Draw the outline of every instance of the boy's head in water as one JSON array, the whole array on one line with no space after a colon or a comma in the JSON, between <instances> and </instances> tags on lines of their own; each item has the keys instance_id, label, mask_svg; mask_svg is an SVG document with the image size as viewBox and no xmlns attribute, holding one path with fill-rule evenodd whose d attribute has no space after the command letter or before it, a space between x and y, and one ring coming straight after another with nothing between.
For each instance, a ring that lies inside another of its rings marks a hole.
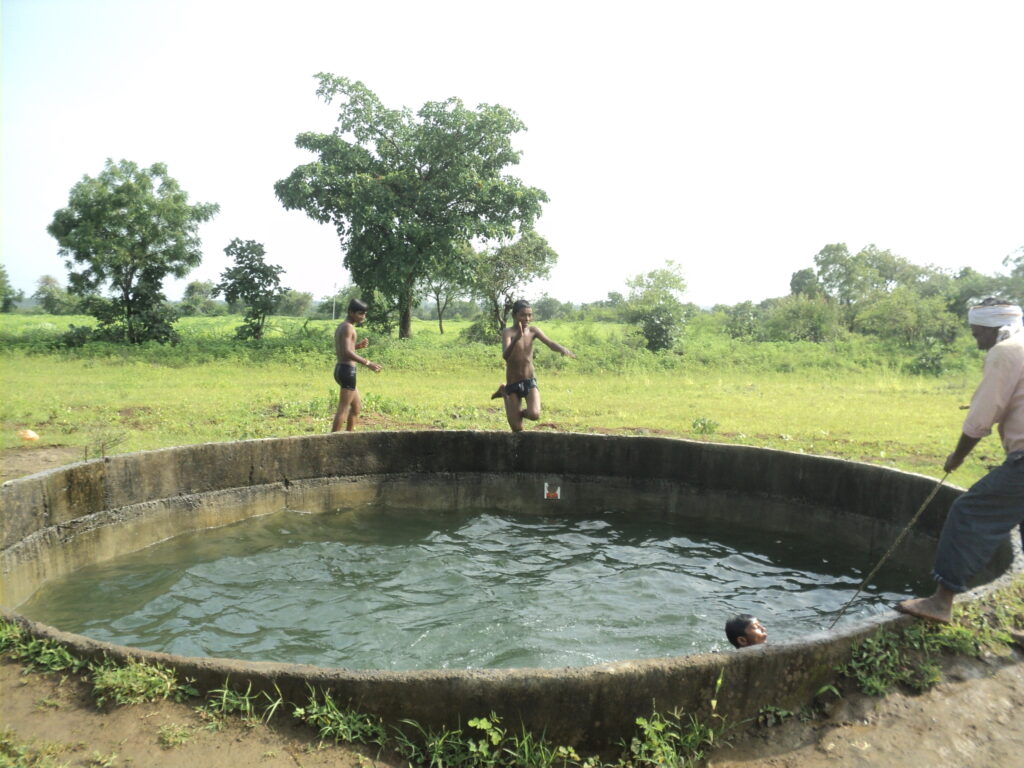
<instances>
[{"instance_id":1,"label":"boy's head in water","mask_svg":"<svg viewBox=\"0 0 1024 768\"><path fill-rule=\"evenodd\" d=\"M728 620L725 626L726 636L733 646L740 648L765 643L768 635L764 627L757 618L749 614L739 614Z\"/></svg>"}]
</instances>

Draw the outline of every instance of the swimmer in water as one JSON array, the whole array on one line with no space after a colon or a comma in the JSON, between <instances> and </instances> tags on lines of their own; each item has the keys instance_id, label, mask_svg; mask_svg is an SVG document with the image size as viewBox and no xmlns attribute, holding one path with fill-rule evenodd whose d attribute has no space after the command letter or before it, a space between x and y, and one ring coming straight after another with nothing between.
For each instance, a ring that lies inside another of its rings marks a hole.
<instances>
[{"instance_id":1,"label":"swimmer in water","mask_svg":"<svg viewBox=\"0 0 1024 768\"><path fill-rule=\"evenodd\" d=\"M726 621L725 630L728 639L734 647L740 648L767 643L768 634L761 622L755 617L749 614L739 614Z\"/></svg>"}]
</instances>

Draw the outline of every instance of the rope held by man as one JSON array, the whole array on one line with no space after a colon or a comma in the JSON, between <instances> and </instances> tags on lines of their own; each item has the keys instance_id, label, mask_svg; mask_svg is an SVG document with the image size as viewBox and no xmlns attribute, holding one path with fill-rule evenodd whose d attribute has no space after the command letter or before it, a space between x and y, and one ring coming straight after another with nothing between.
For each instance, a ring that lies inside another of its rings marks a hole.
<instances>
[{"instance_id":1,"label":"rope held by man","mask_svg":"<svg viewBox=\"0 0 1024 768\"><path fill-rule=\"evenodd\" d=\"M832 629L850 606L857 598L861 592L899 545L905 536L917 521L949 476L948 470L935 486L909 522L903 529L888 550L861 583L855 594L844 606L827 629Z\"/></svg>"}]
</instances>

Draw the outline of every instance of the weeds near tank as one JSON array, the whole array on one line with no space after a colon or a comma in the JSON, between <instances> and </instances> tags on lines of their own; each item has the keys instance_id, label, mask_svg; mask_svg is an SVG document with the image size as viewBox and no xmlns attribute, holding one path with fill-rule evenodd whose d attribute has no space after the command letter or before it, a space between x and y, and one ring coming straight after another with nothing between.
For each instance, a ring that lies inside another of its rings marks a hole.
<instances>
[{"instance_id":1,"label":"weeds near tank","mask_svg":"<svg viewBox=\"0 0 1024 768\"><path fill-rule=\"evenodd\" d=\"M158 743L165 749L172 749L188 742L191 738L193 730L190 726L176 724L168 724L160 727L158 731Z\"/></svg>"},{"instance_id":2,"label":"weeds near tank","mask_svg":"<svg viewBox=\"0 0 1024 768\"><path fill-rule=\"evenodd\" d=\"M4 728L0 733L0 766L16 766L20 768L61 768L68 763L57 762L56 756L67 750L64 745L53 743L36 744L35 742L23 743L11 729Z\"/></svg>"},{"instance_id":3,"label":"weeds near tank","mask_svg":"<svg viewBox=\"0 0 1024 768\"><path fill-rule=\"evenodd\" d=\"M769 728L781 724L795 715L794 712L783 708L771 705L766 705L759 710L756 720L757 724L762 727Z\"/></svg>"},{"instance_id":4,"label":"weeds near tank","mask_svg":"<svg viewBox=\"0 0 1024 768\"><path fill-rule=\"evenodd\" d=\"M1024 577L1017 577L1009 586L973 603L955 606L953 623L945 626L916 621L900 633L881 630L853 647L849 661L837 670L854 680L863 692L870 695L881 696L902 685L921 692L941 681L940 653L978 657L987 652L1004 652L1015 641L1011 630L1022 625L1024 617Z\"/></svg>"},{"instance_id":5,"label":"weeds near tank","mask_svg":"<svg viewBox=\"0 0 1024 768\"><path fill-rule=\"evenodd\" d=\"M224 686L210 691L206 695L207 703L197 708L198 713L217 725L227 715L236 714L250 727L269 721L285 701L278 690L278 696L274 698L264 691L253 694L251 681L244 692L231 688L229 680L225 680Z\"/></svg>"},{"instance_id":6,"label":"weeds near tank","mask_svg":"<svg viewBox=\"0 0 1024 768\"><path fill-rule=\"evenodd\" d=\"M329 740L336 743L371 744L383 747L387 744L387 730L379 718L347 708L340 708L327 691L318 693L310 687L308 703L302 707L294 706L293 716L317 729L321 740Z\"/></svg>"},{"instance_id":7,"label":"weeds near tank","mask_svg":"<svg viewBox=\"0 0 1024 768\"><path fill-rule=\"evenodd\" d=\"M706 417L701 416L694 419L692 423L692 432L696 434L709 435L714 434L717 430L719 426L718 422Z\"/></svg>"},{"instance_id":8,"label":"weeds near tank","mask_svg":"<svg viewBox=\"0 0 1024 768\"><path fill-rule=\"evenodd\" d=\"M406 730L395 728L391 746L412 765L439 768L450 766L462 766L466 768L598 768L602 765L594 756L583 760L572 747L552 745L542 736L538 738L524 729L520 734L511 733L502 725L500 717L492 712L489 716L470 719L467 724L469 730L442 728L436 731L411 720L402 720Z\"/></svg>"},{"instance_id":9,"label":"weeds near tank","mask_svg":"<svg viewBox=\"0 0 1024 768\"><path fill-rule=\"evenodd\" d=\"M127 441L128 435L125 431L103 428L99 428L92 433L90 441L83 449L83 461L92 458L103 458Z\"/></svg>"},{"instance_id":10,"label":"weeds near tank","mask_svg":"<svg viewBox=\"0 0 1024 768\"><path fill-rule=\"evenodd\" d=\"M630 757L624 765L631 766L651 766L655 768L690 768L699 764L711 749L723 744L723 737L727 730L725 719L717 713L717 698L723 683L724 672L723 668L716 681L713 697L710 701L711 716L707 721L702 721L692 714L685 715L681 710L674 709L666 716L654 710L649 718L639 717L635 720L639 730L629 745Z\"/></svg>"},{"instance_id":11,"label":"weeds near tank","mask_svg":"<svg viewBox=\"0 0 1024 768\"><path fill-rule=\"evenodd\" d=\"M98 706L102 706L109 701L119 705L135 704L169 698L180 703L189 697L198 695L198 691L188 681L184 684L180 683L174 670L159 664L149 664L131 658L122 663L107 659L98 664L90 665L94 698Z\"/></svg>"},{"instance_id":12,"label":"weeds near tank","mask_svg":"<svg viewBox=\"0 0 1024 768\"><path fill-rule=\"evenodd\" d=\"M0 652L7 652L13 648L22 640L23 634L21 629L16 623L5 621L0 621Z\"/></svg>"},{"instance_id":13,"label":"weeds near tank","mask_svg":"<svg viewBox=\"0 0 1024 768\"><path fill-rule=\"evenodd\" d=\"M115 764L118 758L117 752L105 755L95 750L92 755L87 760L86 765L92 768L112 768Z\"/></svg>"},{"instance_id":14,"label":"weeds near tank","mask_svg":"<svg viewBox=\"0 0 1024 768\"><path fill-rule=\"evenodd\" d=\"M0 621L0 650L26 666L26 671L76 672L85 666L85 662L74 656L61 645L51 640L34 638L26 634L20 626L12 622Z\"/></svg>"}]
</instances>

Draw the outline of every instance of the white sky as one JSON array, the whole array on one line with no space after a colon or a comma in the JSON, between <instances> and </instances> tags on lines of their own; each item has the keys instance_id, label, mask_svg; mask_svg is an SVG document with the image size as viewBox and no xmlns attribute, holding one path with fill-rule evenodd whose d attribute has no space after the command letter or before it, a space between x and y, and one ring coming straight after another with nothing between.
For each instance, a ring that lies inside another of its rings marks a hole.
<instances>
[{"instance_id":1,"label":"white sky","mask_svg":"<svg viewBox=\"0 0 1024 768\"><path fill-rule=\"evenodd\" d=\"M165 163L194 202L218 202L222 212L201 228L205 262L186 279L165 286L175 299L189 280L216 280L229 263L222 250L234 236L264 243L269 261L285 267L284 284L320 297L348 280L334 230L281 207L272 184L312 156L293 147L298 132L332 130L337 110L316 99L314 73L325 71L361 80L389 106L418 108L424 101L460 97L469 105L499 103L516 111L529 128L515 140L524 158L511 172L551 196L537 227L561 257L549 281L530 288L563 300L592 301L623 289L626 278L676 260L689 283L685 299L705 306L788 294L790 276L827 243L846 242L852 252L872 242L916 263L1000 273L1003 259L1024 242L1024 2L856 1L619 3L296 0L277 3L225 0L2 0L0 255L15 287L31 293L43 273L66 282L66 271L46 227L80 177L99 174L106 158Z\"/></svg>"}]
</instances>

